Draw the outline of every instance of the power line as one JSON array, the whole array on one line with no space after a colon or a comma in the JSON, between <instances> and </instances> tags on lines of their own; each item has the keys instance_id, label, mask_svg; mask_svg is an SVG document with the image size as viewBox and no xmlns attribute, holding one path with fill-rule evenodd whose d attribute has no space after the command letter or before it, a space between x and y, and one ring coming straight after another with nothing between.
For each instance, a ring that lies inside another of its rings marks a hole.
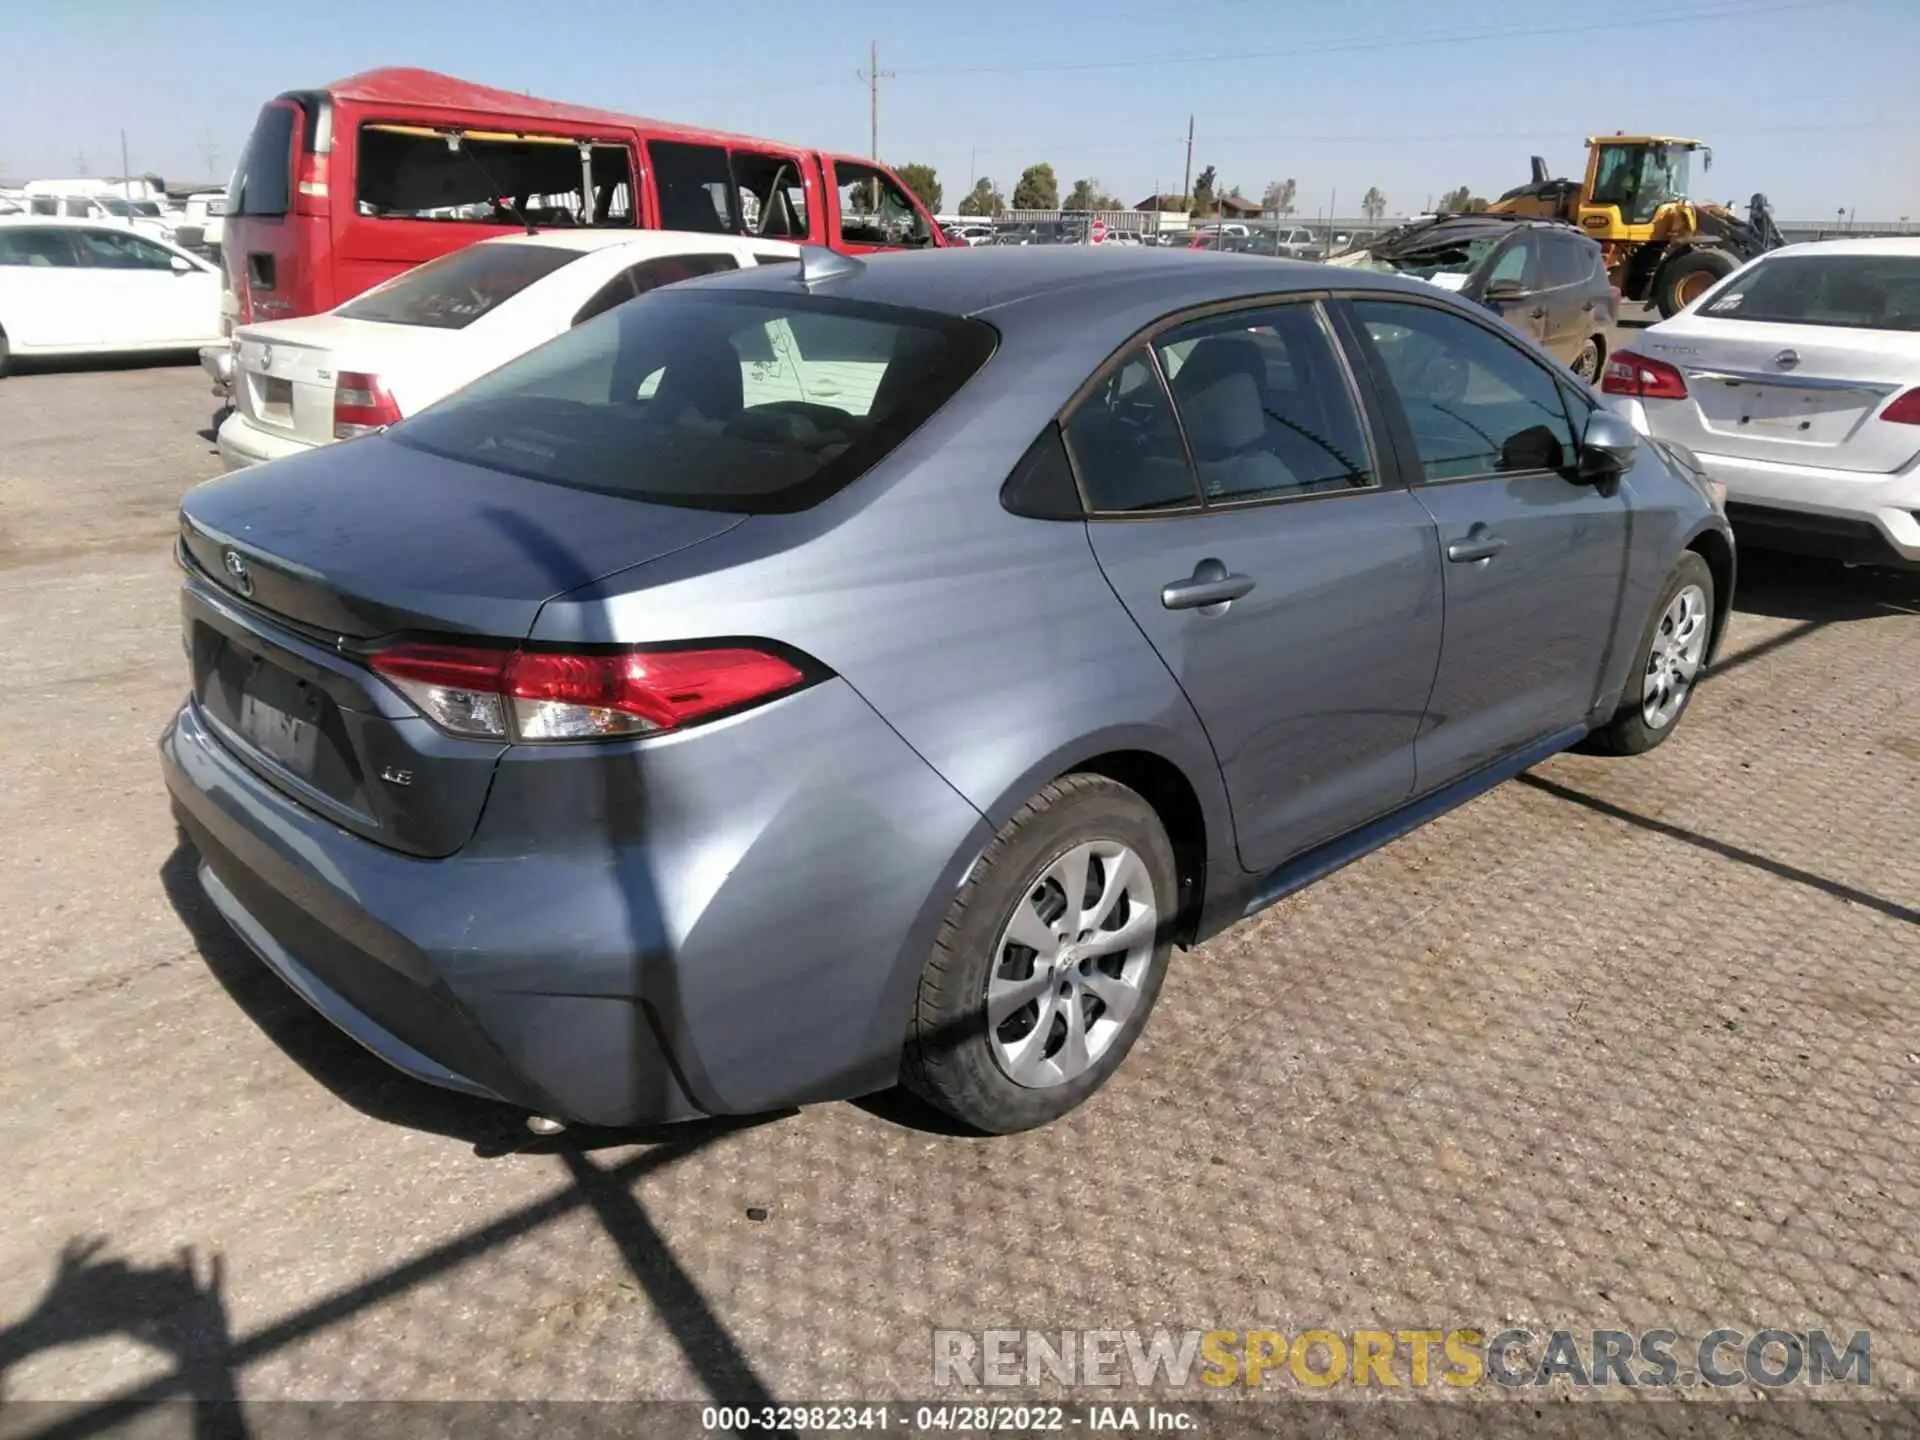
<instances>
[{"instance_id":1,"label":"power line","mask_svg":"<svg viewBox=\"0 0 1920 1440\"><path fill-rule=\"evenodd\" d=\"M1617 18L1566 25L1487 27L1470 30L1438 31L1393 37L1365 36L1263 51L1245 50L1175 56L1160 55L1123 60L1005 65L915 67L901 73L909 75L940 75L1060 73L1270 60L1348 52L1410 48L1505 39L1529 38L1616 31L1620 22ZM1718 0L1711 6L1633 16L1636 27L1675 21L1705 21L1746 18L1796 11L1826 10L1853 0L1797 0L1771 5L1731 4Z\"/></svg>"}]
</instances>

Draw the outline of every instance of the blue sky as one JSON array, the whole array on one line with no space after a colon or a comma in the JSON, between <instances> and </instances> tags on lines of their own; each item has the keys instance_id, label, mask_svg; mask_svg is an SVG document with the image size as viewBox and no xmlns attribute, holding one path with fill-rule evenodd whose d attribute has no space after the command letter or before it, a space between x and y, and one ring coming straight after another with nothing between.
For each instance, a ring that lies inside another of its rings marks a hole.
<instances>
[{"instance_id":1,"label":"blue sky","mask_svg":"<svg viewBox=\"0 0 1920 1440\"><path fill-rule=\"evenodd\" d=\"M1489 195L1525 179L1529 154L1544 153L1557 174L1576 170L1584 134L1621 129L1697 135L1716 148L1712 174L1694 177L1696 196L1739 200L1764 189L1787 218L1821 218L1850 205L1863 218L1920 217L1920 91L1911 78L1920 43L1920 0L1645 0L1631 8L1548 0L1014 0L643 3L375 0L209 5L203 0L0 0L0 173L15 179L71 174L82 151L94 175L119 170L119 130L126 129L133 167L180 179L207 175L206 145L224 179L264 98L386 64L417 65L536 94L861 153L867 150L867 44L880 45L882 157L936 165L951 209L975 172L1010 186L1024 165L1049 160L1064 183L1091 175L1129 201L1180 186L1188 114L1196 116L1195 162L1256 197L1270 179L1296 178L1304 216L1330 203L1349 214L1368 185L1382 188L1392 214L1415 210L1457 183Z\"/></svg>"}]
</instances>

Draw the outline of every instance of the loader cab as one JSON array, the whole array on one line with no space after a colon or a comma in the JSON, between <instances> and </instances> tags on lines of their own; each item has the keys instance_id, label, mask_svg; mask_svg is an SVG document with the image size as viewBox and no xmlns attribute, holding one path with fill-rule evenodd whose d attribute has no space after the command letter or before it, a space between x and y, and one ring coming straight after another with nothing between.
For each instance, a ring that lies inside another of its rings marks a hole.
<instances>
[{"instance_id":1,"label":"loader cab","mask_svg":"<svg viewBox=\"0 0 1920 1440\"><path fill-rule=\"evenodd\" d=\"M1655 228L1662 206L1687 198L1693 151L1706 149L1699 142L1672 137L1590 137L1588 169L1579 219L1581 229L1600 242L1641 242L1656 238Z\"/></svg>"}]
</instances>

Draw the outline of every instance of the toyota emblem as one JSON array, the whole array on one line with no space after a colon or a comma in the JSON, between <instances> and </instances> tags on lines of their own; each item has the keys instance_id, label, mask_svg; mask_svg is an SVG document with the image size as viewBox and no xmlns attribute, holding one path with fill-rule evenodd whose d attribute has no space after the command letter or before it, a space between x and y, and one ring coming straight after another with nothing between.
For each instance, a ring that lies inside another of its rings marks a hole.
<instances>
[{"instance_id":1,"label":"toyota emblem","mask_svg":"<svg viewBox=\"0 0 1920 1440\"><path fill-rule=\"evenodd\" d=\"M251 597L254 590L254 584L249 565L239 553L232 549L227 549L223 555L223 567L231 581L234 589L243 597Z\"/></svg>"}]
</instances>

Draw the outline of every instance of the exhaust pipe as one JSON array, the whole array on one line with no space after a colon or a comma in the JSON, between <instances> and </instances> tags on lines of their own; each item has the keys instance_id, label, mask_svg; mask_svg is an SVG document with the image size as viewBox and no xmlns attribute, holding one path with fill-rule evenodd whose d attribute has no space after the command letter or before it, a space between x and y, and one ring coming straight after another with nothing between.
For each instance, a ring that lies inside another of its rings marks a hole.
<instances>
[{"instance_id":1,"label":"exhaust pipe","mask_svg":"<svg viewBox=\"0 0 1920 1440\"><path fill-rule=\"evenodd\" d=\"M529 1114L525 1121L526 1128L534 1135L548 1137L563 1133L567 1128L565 1122L551 1117L534 1114Z\"/></svg>"}]
</instances>

